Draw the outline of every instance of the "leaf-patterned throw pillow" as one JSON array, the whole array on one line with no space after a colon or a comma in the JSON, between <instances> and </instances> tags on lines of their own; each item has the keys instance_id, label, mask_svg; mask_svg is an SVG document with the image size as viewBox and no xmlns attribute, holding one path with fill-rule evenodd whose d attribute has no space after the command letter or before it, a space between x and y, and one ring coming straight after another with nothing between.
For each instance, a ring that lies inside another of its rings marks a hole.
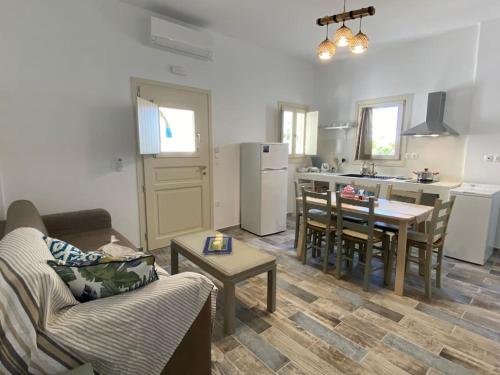
<instances>
[{"instance_id":1,"label":"leaf-patterned throw pillow","mask_svg":"<svg viewBox=\"0 0 500 375\"><path fill-rule=\"evenodd\" d=\"M144 286L158 279L155 266L155 259L152 255L136 254L138 255L123 257L114 257L106 256L96 261L82 261L66 262L49 260L48 263L56 272L68 286L77 300L83 302L106 297L134 290Z\"/></svg>"},{"instance_id":2,"label":"leaf-patterned throw pillow","mask_svg":"<svg viewBox=\"0 0 500 375\"><path fill-rule=\"evenodd\" d=\"M42 236L47 245L51 253L55 259L60 260L65 262L72 261L96 261L103 257L102 252L84 252L76 247L64 241L46 236Z\"/></svg>"}]
</instances>

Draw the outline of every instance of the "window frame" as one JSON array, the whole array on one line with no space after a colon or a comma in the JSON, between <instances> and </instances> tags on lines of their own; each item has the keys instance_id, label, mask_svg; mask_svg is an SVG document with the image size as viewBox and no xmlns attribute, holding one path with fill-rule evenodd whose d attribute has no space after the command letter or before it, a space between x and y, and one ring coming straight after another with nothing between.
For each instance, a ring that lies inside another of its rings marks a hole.
<instances>
[{"instance_id":1,"label":"window frame","mask_svg":"<svg viewBox=\"0 0 500 375\"><path fill-rule=\"evenodd\" d=\"M380 108L391 106L399 106L402 110L398 115L399 119L398 124L398 131L396 139L396 156L386 156L382 155L369 159L355 159L352 161L356 164L361 164L366 161L372 161L382 165L393 166L400 166L405 164L404 154L406 153L408 139L400 134L409 127L410 121L413 95L409 94L406 95L402 95L389 97L385 97L367 100L357 101L355 117L357 120L357 124L358 124L353 144L353 154L355 158L356 153L357 141L360 129L361 113L362 109L367 107Z\"/></svg>"},{"instance_id":2,"label":"window frame","mask_svg":"<svg viewBox=\"0 0 500 375\"><path fill-rule=\"evenodd\" d=\"M291 103L279 102L278 105L279 109L278 113L279 119L279 136L280 142L283 142L283 113L286 111L293 112L292 137L291 141L292 143L292 153L288 154L289 158L306 158L311 156L306 153L307 128L307 114L309 111L309 106ZM302 138L303 140L303 154L296 154L297 125L297 113L304 113L304 126Z\"/></svg>"}]
</instances>

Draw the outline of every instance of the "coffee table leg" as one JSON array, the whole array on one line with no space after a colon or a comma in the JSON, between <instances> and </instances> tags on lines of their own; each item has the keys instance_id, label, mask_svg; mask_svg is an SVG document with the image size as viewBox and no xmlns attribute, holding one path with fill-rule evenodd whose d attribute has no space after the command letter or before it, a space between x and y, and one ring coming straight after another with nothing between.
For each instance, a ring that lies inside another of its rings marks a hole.
<instances>
[{"instance_id":1,"label":"coffee table leg","mask_svg":"<svg viewBox=\"0 0 500 375\"><path fill-rule=\"evenodd\" d=\"M178 257L178 253L175 247L177 246L173 243L171 243L171 274L173 275L178 273L179 272Z\"/></svg>"},{"instance_id":2,"label":"coffee table leg","mask_svg":"<svg viewBox=\"0 0 500 375\"><path fill-rule=\"evenodd\" d=\"M224 330L226 334L230 335L234 333L235 329L235 284L229 281L224 283Z\"/></svg>"},{"instance_id":3,"label":"coffee table leg","mask_svg":"<svg viewBox=\"0 0 500 375\"><path fill-rule=\"evenodd\" d=\"M273 313L276 309L276 265L274 265L272 270L268 271L268 275L267 296L267 311Z\"/></svg>"}]
</instances>

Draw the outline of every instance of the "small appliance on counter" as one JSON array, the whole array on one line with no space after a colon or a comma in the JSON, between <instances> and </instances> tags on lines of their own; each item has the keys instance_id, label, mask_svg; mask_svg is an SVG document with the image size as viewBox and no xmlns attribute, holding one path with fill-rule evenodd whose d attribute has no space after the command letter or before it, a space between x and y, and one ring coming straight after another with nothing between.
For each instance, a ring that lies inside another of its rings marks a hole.
<instances>
[{"instance_id":1,"label":"small appliance on counter","mask_svg":"<svg viewBox=\"0 0 500 375\"><path fill-rule=\"evenodd\" d=\"M326 172L330 172L331 170L331 168L329 164L325 162L323 164L322 162L321 168L321 172L325 173Z\"/></svg>"},{"instance_id":2,"label":"small appliance on counter","mask_svg":"<svg viewBox=\"0 0 500 375\"><path fill-rule=\"evenodd\" d=\"M416 181L420 183L429 183L438 182L439 180L439 172L432 172L427 168L426 168L422 171L414 171L413 174L417 175Z\"/></svg>"},{"instance_id":3,"label":"small appliance on counter","mask_svg":"<svg viewBox=\"0 0 500 375\"><path fill-rule=\"evenodd\" d=\"M477 264L484 265L493 252L493 248L496 247L496 234L498 226L500 206L500 186L469 183L464 183L460 187L450 190L450 195L456 197L455 202L450 219L445 243L444 252L446 256Z\"/></svg>"},{"instance_id":4,"label":"small appliance on counter","mask_svg":"<svg viewBox=\"0 0 500 375\"><path fill-rule=\"evenodd\" d=\"M311 156L311 162L312 166L318 168L318 170L321 169L321 166L323 162L323 159L319 156Z\"/></svg>"}]
</instances>

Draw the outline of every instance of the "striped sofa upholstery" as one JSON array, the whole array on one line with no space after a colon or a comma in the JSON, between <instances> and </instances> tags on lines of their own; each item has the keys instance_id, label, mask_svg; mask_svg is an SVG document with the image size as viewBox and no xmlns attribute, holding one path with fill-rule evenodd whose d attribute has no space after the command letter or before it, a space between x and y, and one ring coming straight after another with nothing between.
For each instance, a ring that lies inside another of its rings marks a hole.
<instances>
[{"instance_id":1,"label":"striped sofa upholstery","mask_svg":"<svg viewBox=\"0 0 500 375\"><path fill-rule=\"evenodd\" d=\"M211 281L199 274L187 273L171 276L160 269L158 281L132 292L80 304L59 277L45 262L52 257L42 238L42 232L33 228L18 228L6 235L0 242L0 305L2 312L0 316L0 373L25 374L52 374L77 367L84 362L90 362L99 374L160 374L209 297L216 290Z\"/></svg>"}]
</instances>

